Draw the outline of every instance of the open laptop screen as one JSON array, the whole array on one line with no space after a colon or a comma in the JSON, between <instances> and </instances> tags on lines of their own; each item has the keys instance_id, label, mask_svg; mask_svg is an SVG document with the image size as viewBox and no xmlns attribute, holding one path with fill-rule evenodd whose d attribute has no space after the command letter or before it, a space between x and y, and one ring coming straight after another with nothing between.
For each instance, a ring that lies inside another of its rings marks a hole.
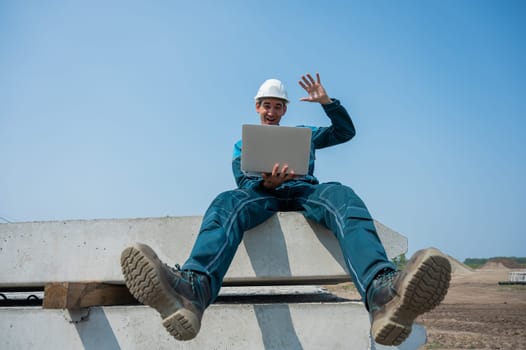
<instances>
[{"instance_id":1,"label":"open laptop screen","mask_svg":"<svg viewBox=\"0 0 526 350\"><path fill-rule=\"evenodd\" d=\"M253 175L259 175L263 172L271 173L274 164L279 163L280 165L289 164L289 169L293 170L298 175L306 175L308 171L309 160L312 132L311 128L301 127L294 127L244 124L242 127L242 147L241 168L245 173Z\"/></svg>"}]
</instances>

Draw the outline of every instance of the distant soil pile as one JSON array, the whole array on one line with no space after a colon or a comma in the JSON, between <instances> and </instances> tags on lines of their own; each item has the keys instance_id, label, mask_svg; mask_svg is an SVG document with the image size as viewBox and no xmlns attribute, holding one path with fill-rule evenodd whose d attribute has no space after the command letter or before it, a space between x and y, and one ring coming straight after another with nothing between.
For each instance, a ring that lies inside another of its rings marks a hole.
<instances>
[{"instance_id":1,"label":"distant soil pile","mask_svg":"<svg viewBox=\"0 0 526 350\"><path fill-rule=\"evenodd\" d=\"M491 259L478 269L487 270L493 270L508 269L512 269L521 268L520 264L519 264L515 261L511 259L503 258L493 258L495 259Z\"/></svg>"},{"instance_id":2,"label":"distant soil pile","mask_svg":"<svg viewBox=\"0 0 526 350\"><path fill-rule=\"evenodd\" d=\"M472 273L474 270L470 267L462 263L456 259L450 256L448 256L451 266L452 270L452 274L457 275Z\"/></svg>"}]
</instances>

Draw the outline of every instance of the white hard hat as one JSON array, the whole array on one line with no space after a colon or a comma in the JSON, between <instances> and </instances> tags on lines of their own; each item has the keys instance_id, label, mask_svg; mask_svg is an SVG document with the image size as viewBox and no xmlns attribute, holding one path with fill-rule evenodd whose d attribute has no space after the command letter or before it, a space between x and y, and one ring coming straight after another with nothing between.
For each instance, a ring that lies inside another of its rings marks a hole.
<instances>
[{"instance_id":1,"label":"white hard hat","mask_svg":"<svg viewBox=\"0 0 526 350\"><path fill-rule=\"evenodd\" d=\"M286 90L282 82L276 79L268 79L261 85L255 97L256 101L263 98L276 98L284 100L287 104L289 102Z\"/></svg>"}]
</instances>

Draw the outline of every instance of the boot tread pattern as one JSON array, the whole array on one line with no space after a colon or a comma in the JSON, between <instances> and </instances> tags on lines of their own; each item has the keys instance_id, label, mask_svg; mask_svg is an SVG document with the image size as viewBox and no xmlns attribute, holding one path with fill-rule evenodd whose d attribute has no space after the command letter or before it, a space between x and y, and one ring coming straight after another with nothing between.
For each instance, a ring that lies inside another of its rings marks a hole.
<instances>
[{"instance_id":1,"label":"boot tread pattern","mask_svg":"<svg viewBox=\"0 0 526 350\"><path fill-rule=\"evenodd\" d=\"M185 317L182 313L177 312L163 320L163 325L168 332L175 338L178 340L186 340L193 339L196 335L198 331L194 326L190 320Z\"/></svg>"},{"instance_id":2,"label":"boot tread pattern","mask_svg":"<svg viewBox=\"0 0 526 350\"><path fill-rule=\"evenodd\" d=\"M183 309L180 305L182 302L178 300L176 294L172 295L163 287L160 276L162 264L155 254L146 247L129 247L124 250L121 255L121 265L126 285L133 296L141 303L155 308L161 315L163 319L163 325L170 334L178 340L190 340L196 336L200 327L200 321L191 311Z\"/></svg>"},{"instance_id":3,"label":"boot tread pattern","mask_svg":"<svg viewBox=\"0 0 526 350\"><path fill-rule=\"evenodd\" d=\"M438 306L445 296L449 287L451 268L450 264L447 258L439 255L434 255L424 260L411 278L402 296L401 302L392 315L387 320L383 320L382 324L374 336L376 342L381 344L392 345L399 345L408 337L411 332L413 322L419 315L429 311Z\"/></svg>"},{"instance_id":4,"label":"boot tread pattern","mask_svg":"<svg viewBox=\"0 0 526 350\"><path fill-rule=\"evenodd\" d=\"M160 288L159 287L160 282L154 270L154 266L151 265L148 260L132 247L124 251L121 258L121 264L126 285L134 297L140 302L146 305L154 306L155 302L159 297Z\"/></svg>"}]
</instances>

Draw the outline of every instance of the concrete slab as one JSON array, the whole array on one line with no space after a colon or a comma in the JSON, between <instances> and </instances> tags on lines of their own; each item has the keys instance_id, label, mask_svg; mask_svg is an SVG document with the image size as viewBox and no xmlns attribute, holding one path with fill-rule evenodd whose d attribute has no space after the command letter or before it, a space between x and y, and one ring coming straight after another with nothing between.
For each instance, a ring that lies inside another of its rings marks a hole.
<instances>
[{"instance_id":1,"label":"concrete slab","mask_svg":"<svg viewBox=\"0 0 526 350\"><path fill-rule=\"evenodd\" d=\"M416 328L413 333L418 339L406 343L411 347L378 347L371 343L369 332L369 317L362 304L350 302L343 303L328 303L212 305L204 315L201 332L196 339L186 342L178 342L171 338L161 325L160 317L154 310L144 306L106 307L93 307L81 315L73 315L67 310L52 310L35 307L20 307L0 308L0 349L97 349L227 349L231 350L262 349L268 350L277 349L299 350L320 349L416 349L422 345L422 329ZM71 319L80 319L83 315L85 320L75 323ZM425 343L425 332L423 338Z\"/></svg>"},{"instance_id":2,"label":"concrete slab","mask_svg":"<svg viewBox=\"0 0 526 350\"><path fill-rule=\"evenodd\" d=\"M119 262L120 252L131 243L143 242L152 246L163 260L170 264L182 263L186 260L198 232L202 217L177 217L122 219L56 221L0 224L0 287L31 286L42 286L49 282L74 281L104 281L123 283ZM259 282L302 280L319 280L348 277L337 241L333 234L325 228L307 220L300 213L279 213L261 225L246 233L224 282L254 281ZM397 256L407 251L407 238L376 222L380 237L390 258Z\"/></svg>"}]
</instances>

